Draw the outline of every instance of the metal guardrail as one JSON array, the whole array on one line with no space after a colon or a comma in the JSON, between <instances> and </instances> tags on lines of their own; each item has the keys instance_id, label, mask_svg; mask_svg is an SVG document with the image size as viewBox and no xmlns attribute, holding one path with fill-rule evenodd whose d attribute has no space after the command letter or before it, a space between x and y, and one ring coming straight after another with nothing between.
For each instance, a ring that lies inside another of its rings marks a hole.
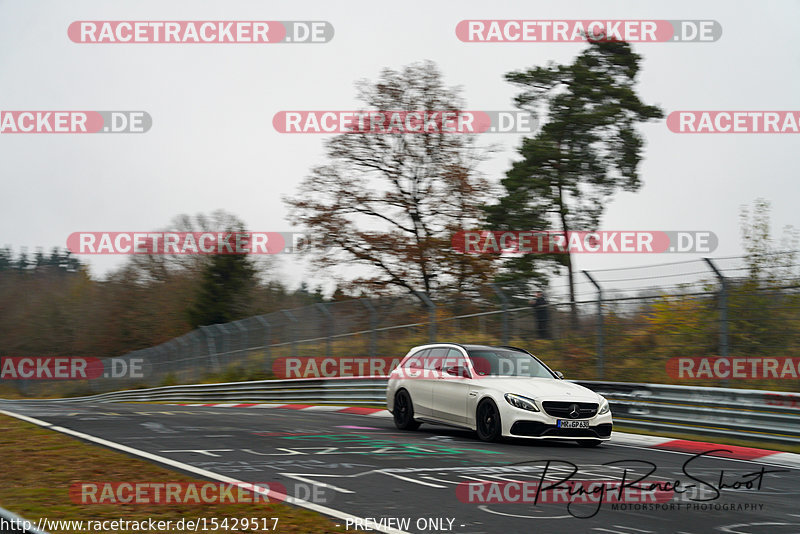
<instances>
[{"instance_id":1,"label":"metal guardrail","mask_svg":"<svg viewBox=\"0 0 800 534\"><path fill-rule=\"evenodd\" d=\"M787 444L800 444L800 394L768 391L671 385L575 381L607 397L611 405L615 424L647 430L667 430L714 436L721 436Z\"/></svg>"},{"instance_id":2,"label":"metal guardrail","mask_svg":"<svg viewBox=\"0 0 800 534\"><path fill-rule=\"evenodd\" d=\"M753 390L614 382L574 381L605 396L611 403L615 424L642 429L680 432L800 445L800 394ZM351 405L384 404L387 379L383 377L274 380L174 386L112 392L92 396L58 399L59 402L166 402L211 403L225 402L248 403L292 402L346 404ZM53 402L44 400L28 402Z\"/></svg>"},{"instance_id":3,"label":"metal guardrail","mask_svg":"<svg viewBox=\"0 0 800 534\"><path fill-rule=\"evenodd\" d=\"M242 403L253 402L261 403L280 402L337 403L358 404L385 404L386 399L385 395L387 381L386 377L365 377L358 378L295 379L170 386L142 389L118 391L89 396L57 399L47 399L25 400L25 402L127 402L172 402L205 403L232 402Z\"/></svg>"}]
</instances>

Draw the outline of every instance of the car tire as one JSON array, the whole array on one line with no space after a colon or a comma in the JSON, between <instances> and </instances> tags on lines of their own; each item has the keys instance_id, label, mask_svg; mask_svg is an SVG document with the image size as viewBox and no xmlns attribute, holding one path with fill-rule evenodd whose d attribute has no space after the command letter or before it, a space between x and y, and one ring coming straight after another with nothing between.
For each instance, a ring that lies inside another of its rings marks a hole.
<instances>
[{"instance_id":1,"label":"car tire","mask_svg":"<svg viewBox=\"0 0 800 534\"><path fill-rule=\"evenodd\" d=\"M397 429L402 430L415 430L419 428L420 423L414 420L414 413L412 401L407 391L401 389L395 396L393 414L394 422Z\"/></svg>"},{"instance_id":2,"label":"car tire","mask_svg":"<svg viewBox=\"0 0 800 534\"><path fill-rule=\"evenodd\" d=\"M478 404L476 411L476 428L478 436L482 441L493 442L500 440L502 433L502 426L499 411L495 403L491 400L485 400Z\"/></svg>"},{"instance_id":3,"label":"car tire","mask_svg":"<svg viewBox=\"0 0 800 534\"><path fill-rule=\"evenodd\" d=\"M596 447L604 443L600 440L580 440L576 442L582 447L587 448Z\"/></svg>"}]
</instances>

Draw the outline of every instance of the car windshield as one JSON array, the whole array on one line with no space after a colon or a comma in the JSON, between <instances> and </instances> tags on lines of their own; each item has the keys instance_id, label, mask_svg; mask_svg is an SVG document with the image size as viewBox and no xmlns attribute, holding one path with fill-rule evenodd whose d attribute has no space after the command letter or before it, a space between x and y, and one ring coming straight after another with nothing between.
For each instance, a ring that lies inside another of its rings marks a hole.
<instances>
[{"instance_id":1,"label":"car windshield","mask_svg":"<svg viewBox=\"0 0 800 534\"><path fill-rule=\"evenodd\" d=\"M553 374L540 362L529 354L523 352L501 349L477 349L467 351L476 373L480 376L508 376L531 377L554 378Z\"/></svg>"}]
</instances>

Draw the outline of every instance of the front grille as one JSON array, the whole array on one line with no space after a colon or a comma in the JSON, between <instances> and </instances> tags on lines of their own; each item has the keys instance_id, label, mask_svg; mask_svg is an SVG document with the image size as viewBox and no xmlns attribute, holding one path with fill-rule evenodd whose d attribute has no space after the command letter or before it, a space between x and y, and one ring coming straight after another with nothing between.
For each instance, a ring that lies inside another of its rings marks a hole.
<instances>
[{"instance_id":1,"label":"front grille","mask_svg":"<svg viewBox=\"0 0 800 534\"><path fill-rule=\"evenodd\" d=\"M542 437L579 437L602 438L610 437L612 430L612 424L603 424L587 429L565 429L539 422L531 421L517 421L512 425L511 434L519 436Z\"/></svg>"},{"instance_id":2,"label":"front grille","mask_svg":"<svg viewBox=\"0 0 800 534\"><path fill-rule=\"evenodd\" d=\"M608 423L587 428L561 428L536 421L518 421L511 426L511 433L516 436L547 437L570 438L606 438L611 436L611 431L612 425Z\"/></svg>"},{"instance_id":3,"label":"front grille","mask_svg":"<svg viewBox=\"0 0 800 534\"><path fill-rule=\"evenodd\" d=\"M573 405L578 404L580 415L574 419L584 419L593 417L597 414L598 407L598 403L581 403L554 401L544 401L542 404L545 412L554 417L565 419L570 419L570 413L572 410Z\"/></svg>"},{"instance_id":4,"label":"front grille","mask_svg":"<svg viewBox=\"0 0 800 534\"><path fill-rule=\"evenodd\" d=\"M542 434L542 436L567 437L597 437L597 433L592 429L569 429L552 427Z\"/></svg>"}]
</instances>

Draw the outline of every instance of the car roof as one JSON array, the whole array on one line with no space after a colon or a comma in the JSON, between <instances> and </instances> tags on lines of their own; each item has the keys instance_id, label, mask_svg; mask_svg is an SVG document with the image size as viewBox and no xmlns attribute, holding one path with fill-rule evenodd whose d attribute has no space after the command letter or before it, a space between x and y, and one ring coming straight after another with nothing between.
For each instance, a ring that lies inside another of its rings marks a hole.
<instances>
[{"instance_id":1,"label":"car roof","mask_svg":"<svg viewBox=\"0 0 800 534\"><path fill-rule=\"evenodd\" d=\"M499 345L501 346L478 344L465 344L450 342L432 342L434 343L429 343L415 347L421 349L425 347L430 347L440 345L448 345L457 346L467 350L495 350L500 349L517 351L518 352L529 352L525 350L517 347Z\"/></svg>"},{"instance_id":2,"label":"car roof","mask_svg":"<svg viewBox=\"0 0 800 534\"><path fill-rule=\"evenodd\" d=\"M466 349L471 350L478 350L487 349L494 350L501 349L514 351L519 352L529 352L524 349L516 347L504 345L483 345L471 344L469 345L463 345Z\"/></svg>"}]
</instances>

